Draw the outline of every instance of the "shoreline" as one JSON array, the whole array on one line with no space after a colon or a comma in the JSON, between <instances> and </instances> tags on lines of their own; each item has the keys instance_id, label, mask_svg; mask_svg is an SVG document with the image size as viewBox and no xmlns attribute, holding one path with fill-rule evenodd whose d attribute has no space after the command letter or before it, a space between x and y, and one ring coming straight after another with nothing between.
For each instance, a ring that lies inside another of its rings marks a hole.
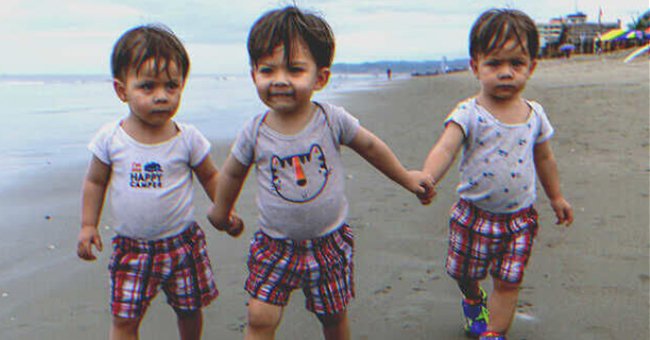
<instances>
[{"instance_id":1,"label":"shoreline","mask_svg":"<svg viewBox=\"0 0 650 340\"><path fill-rule=\"evenodd\" d=\"M541 226L520 294L520 304L509 336L514 339L648 338L649 288L648 236L649 138L647 59L624 64L616 58L541 61L525 92L526 97L541 102L557 132L551 142L559 165L563 191L574 207L576 220L570 229L553 226L554 218L542 190L537 191ZM453 167L440 185L432 206L422 207L414 196L381 175L351 150L343 147L343 159L348 177L346 190L350 203L349 220L355 232L355 269L356 297L348 308L353 339L463 339L458 289L444 271L447 238L446 227L448 210L456 198L455 189L456 171ZM105 249L94 263L81 262L75 254L79 218L80 190L85 167L63 167L7 190L0 209L5 218L3 247L0 286L0 333L6 339L85 339L106 338L110 323L107 264L110 253L110 216L107 208L100 226ZM469 71L445 75L394 80L379 89L340 94L330 101L345 108L388 144L408 168L419 168L442 129L442 121L457 102L475 93L479 87ZM247 296L243 289L248 241L255 229L254 181L251 174L236 205L248 228L237 240L211 229L204 216L209 202L201 190L195 192L196 216L207 235L209 251L221 296L204 311L204 338L241 339ZM318 320L305 311L301 292L294 292L277 335L279 339L321 338ZM177 339L174 315L160 293L142 322L141 339ZM211 155L220 168L230 147L228 141L214 141Z\"/></svg>"}]
</instances>

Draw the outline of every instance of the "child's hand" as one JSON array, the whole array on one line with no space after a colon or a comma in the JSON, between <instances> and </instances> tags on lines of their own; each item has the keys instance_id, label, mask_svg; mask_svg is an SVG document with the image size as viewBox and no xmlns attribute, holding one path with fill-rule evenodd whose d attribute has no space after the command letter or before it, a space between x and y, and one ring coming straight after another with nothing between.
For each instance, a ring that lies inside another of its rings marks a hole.
<instances>
[{"instance_id":1,"label":"child's hand","mask_svg":"<svg viewBox=\"0 0 650 340\"><path fill-rule=\"evenodd\" d=\"M217 217L217 211L216 207L213 203L208 211L207 218L211 225L216 229L220 231L224 231L226 229L221 225L220 221L220 218Z\"/></svg>"},{"instance_id":2,"label":"child's hand","mask_svg":"<svg viewBox=\"0 0 650 340\"><path fill-rule=\"evenodd\" d=\"M237 237L241 234L244 229L244 224L242 220L236 213L232 212L229 217L227 221L223 221L220 219L214 218L213 216L217 208L213 205L210 209L207 217L209 221L213 226L217 230L226 232L233 237Z\"/></svg>"},{"instance_id":3,"label":"child's hand","mask_svg":"<svg viewBox=\"0 0 650 340\"><path fill-rule=\"evenodd\" d=\"M78 239L78 245L77 254L81 259L89 261L97 259L96 258L92 251L93 244L98 251L103 251L103 246L99 232L96 226L83 226L79 234Z\"/></svg>"},{"instance_id":4,"label":"child's hand","mask_svg":"<svg viewBox=\"0 0 650 340\"><path fill-rule=\"evenodd\" d=\"M435 189L435 182L432 177L420 171L413 170L408 172L411 177L413 182L415 183L413 191L423 205L427 205L431 203L436 194Z\"/></svg>"},{"instance_id":5,"label":"child's hand","mask_svg":"<svg viewBox=\"0 0 650 340\"><path fill-rule=\"evenodd\" d=\"M574 219L573 214L573 210L571 206L563 197L559 198L551 201L551 206L554 211L557 218L556 225L565 224L567 227L571 225Z\"/></svg>"},{"instance_id":6,"label":"child's hand","mask_svg":"<svg viewBox=\"0 0 650 340\"><path fill-rule=\"evenodd\" d=\"M232 213L229 219L228 225L226 231L229 235L233 237L237 237L243 232L244 228L244 223L242 219L236 214Z\"/></svg>"}]
</instances>

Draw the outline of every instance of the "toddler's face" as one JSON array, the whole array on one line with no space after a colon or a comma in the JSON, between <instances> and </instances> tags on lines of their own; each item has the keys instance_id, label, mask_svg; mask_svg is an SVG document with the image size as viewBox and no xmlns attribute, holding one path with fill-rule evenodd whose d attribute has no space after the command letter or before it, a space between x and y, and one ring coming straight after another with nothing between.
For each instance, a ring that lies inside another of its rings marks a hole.
<instances>
[{"instance_id":1,"label":"toddler's face","mask_svg":"<svg viewBox=\"0 0 650 340\"><path fill-rule=\"evenodd\" d=\"M145 62L138 73L133 69L129 71L123 81L116 79L114 81L115 90L119 98L124 102L128 103L131 115L143 124L151 126L162 126L168 122L176 113L180 102L184 81L182 74L175 62L171 62L165 71L161 70L161 64L155 65L153 58ZM156 65L160 71L156 73Z\"/></svg>"},{"instance_id":2,"label":"toddler's face","mask_svg":"<svg viewBox=\"0 0 650 340\"><path fill-rule=\"evenodd\" d=\"M533 73L537 62L532 60L529 54L514 40L509 40L502 48L494 51L486 55L482 54L470 62L472 70L479 81L481 85L481 91L486 95L494 99L501 100L506 100L518 97L525 87L526 82Z\"/></svg>"},{"instance_id":3,"label":"toddler's face","mask_svg":"<svg viewBox=\"0 0 650 340\"><path fill-rule=\"evenodd\" d=\"M330 72L328 68L318 68L312 55L304 43L298 42L293 45L291 57L288 64L285 58L284 45L279 45L274 49L273 54L262 57L252 69L251 74L261 100L271 109L280 113L293 113L310 108L311 99L313 92L322 89L328 81Z\"/></svg>"}]
</instances>

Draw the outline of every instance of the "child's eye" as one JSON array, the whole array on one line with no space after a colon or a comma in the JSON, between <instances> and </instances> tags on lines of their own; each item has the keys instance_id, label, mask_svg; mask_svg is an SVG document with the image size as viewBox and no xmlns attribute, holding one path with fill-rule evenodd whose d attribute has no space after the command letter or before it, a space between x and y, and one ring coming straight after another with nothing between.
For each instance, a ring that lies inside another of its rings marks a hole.
<instances>
[{"instance_id":1,"label":"child's eye","mask_svg":"<svg viewBox=\"0 0 650 340\"><path fill-rule=\"evenodd\" d=\"M512 65L518 67L516 66L520 66L524 65L524 61L520 60L513 60L512 63Z\"/></svg>"},{"instance_id":2,"label":"child's eye","mask_svg":"<svg viewBox=\"0 0 650 340\"><path fill-rule=\"evenodd\" d=\"M258 72L262 74L270 74L272 71L272 69L268 67L260 67L259 69L258 67Z\"/></svg>"},{"instance_id":3,"label":"child's eye","mask_svg":"<svg viewBox=\"0 0 650 340\"><path fill-rule=\"evenodd\" d=\"M149 82L141 83L139 87L144 90L152 90L154 86L153 83Z\"/></svg>"},{"instance_id":4,"label":"child's eye","mask_svg":"<svg viewBox=\"0 0 650 340\"><path fill-rule=\"evenodd\" d=\"M166 87L171 90L174 90L179 88L180 86L178 82L173 81L166 83Z\"/></svg>"},{"instance_id":5,"label":"child's eye","mask_svg":"<svg viewBox=\"0 0 650 340\"><path fill-rule=\"evenodd\" d=\"M290 66L289 69L290 72L293 73L299 73L304 71L304 68L295 66Z\"/></svg>"}]
</instances>

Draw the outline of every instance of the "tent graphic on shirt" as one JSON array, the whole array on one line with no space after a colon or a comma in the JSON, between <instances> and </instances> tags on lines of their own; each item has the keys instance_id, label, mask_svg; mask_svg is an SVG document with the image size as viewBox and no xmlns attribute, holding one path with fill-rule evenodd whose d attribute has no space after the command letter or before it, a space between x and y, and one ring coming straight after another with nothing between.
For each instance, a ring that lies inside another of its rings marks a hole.
<instances>
[{"instance_id":1,"label":"tent graphic on shirt","mask_svg":"<svg viewBox=\"0 0 650 340\"><path fill-rule=\"evenodd\" d=\"M133 162L131 168L130 180L129 185L133 188L144 189L151 188L155 189L158 188L162 188L162 182L163 170L161 165L154 161L152 161L145 164L144 167L138 162Z\"/></svg>"},{"instance_id":2,"label":"tent graphic on shirt","mask_svg":"<svg viewBox=\"0 0 650 340\"><path fill-rule=\"evenodd\" d=\"M272 189L282 198L287 201L295 203L302 203L310 201L316 198L323 190L327 184L330 173L321 146L317 144L312 144L307 153L297 154L291 155L284 157L273 155L270 162L272 184Z\"/></svg>"},{"instance_id":3,"label":"tent graphic on shirt","mask_svg":"<svg viewBox=\"0 0 650 340\"><path fill-rule=\"evenodd\" d=\"M144 170L146 172L153 173L162 172L162 168L161 165L156 162L150 162L146 164L145 163Z\"/></svg>"}]
</instances>

